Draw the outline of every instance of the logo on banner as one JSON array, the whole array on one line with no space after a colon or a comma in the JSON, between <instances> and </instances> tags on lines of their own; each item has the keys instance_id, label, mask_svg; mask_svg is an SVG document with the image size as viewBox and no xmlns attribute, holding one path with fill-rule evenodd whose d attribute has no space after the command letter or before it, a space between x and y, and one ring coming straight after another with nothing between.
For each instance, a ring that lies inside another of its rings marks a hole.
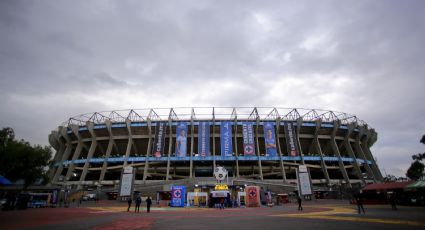
<instances>
[{"instance_id":1,"label":"logo on banner","mask_svg":"<svg viewBox=\"0 0 425 230\"><path fill-rule=\"evenodd\" d=\"M219 166L220 167L216 167L214 173L215 178L219 181L223 181L226 177L228 174L227 170L223 167Z\"/></svg>"},{"instance_id":2,"label":"logo on banner","mask_svg":"<svg viewBox=\"0 0 425 230\"><path fill-rule=\"evenodd\" d=\"M185 186L172 186L172 191L171 196L172 194L171 202L171 206L174 207L183 207L185 202L185 190L186 190Z\"/></svg>"},{"instance_id":3,"label":"logo on banner","mask_svg":"<svg viewBox=\"0 0 425 230\"><path fill-rule=\"evenodd\" d=\"M245 155L255 155L254 134L253 136L253 127L252 123L248 122L243 122L242 125L243 143L244 156Z\"/></svg>"},{"instance_id":4,"label":"logo on banner","mask_svg":"<svg viewBox=\"0 0 425 230\"><path fill-rule=\"evenodd\" d=\"M256 189L251 189L249 192L249 196L252 198L256 198L257 194Z\"/></svg>"},{"instance_id":5,"label":"logo on banner","mask_svg":"<svg viewBox=\"0 0 425 230\"><path fill-rule=\"evenodd\" d=\"M181 189L176 189L175 191L174 189L173 196L175 198L181 198L182 193Z\"/></svg>"}]
</instances>

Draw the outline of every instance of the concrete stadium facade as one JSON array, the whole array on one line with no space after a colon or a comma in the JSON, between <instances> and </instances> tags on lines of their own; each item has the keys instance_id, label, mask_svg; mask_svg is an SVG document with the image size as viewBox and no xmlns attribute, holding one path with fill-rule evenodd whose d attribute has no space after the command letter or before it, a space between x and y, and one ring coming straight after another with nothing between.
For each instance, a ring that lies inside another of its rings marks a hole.
<instances>
[{"instance_id":1,"label":"concrete stadium facade","mask_svg":"<svg viewBox=\"0 0 425 230\"><path fill-rule=\"evenodd\" d=\"M337 184L351 185L355 183L363 183L381 181L382 175L369 148L377 141L377 133L364 122L353 115L326 110L258 107L252 108L242 107L232 108L228 107L202 108L165 108L98 112L72 117L49 134L49 142L56 152L49 171L52 184L77 187L95 185L118 187L123 166L133 166L135 170L135 184L141 185L149 183L165 183L174 184L178 181L189 181L196 182L213 180L213 172L216 166L223 166L228 170L230 179L234 180L280 184L293 184L296 180L296 170L299 165L307 165L313 185L331 186ZM177 156L176 152L178 135L176 127L185 124L187 134L185 142L187 150L183 156ZM266 126L272 127L271 136L275 144L274 154L268 154ZM247 124L252 130L252 149L244 149L247 140L246 131ZM232 149L223 156L223 135L229 135L226 145ZM222 124L230 124L228 134L223 134ZM155 146L162 146L159 156L154 150ZM206 154L200 154L199 149L207 147ZM160 145L158 131L163 137ZM252 151L250 155L245 154L247 150ZM204 142L199 142L202 137Z\"/></svg>"}]
</instances>

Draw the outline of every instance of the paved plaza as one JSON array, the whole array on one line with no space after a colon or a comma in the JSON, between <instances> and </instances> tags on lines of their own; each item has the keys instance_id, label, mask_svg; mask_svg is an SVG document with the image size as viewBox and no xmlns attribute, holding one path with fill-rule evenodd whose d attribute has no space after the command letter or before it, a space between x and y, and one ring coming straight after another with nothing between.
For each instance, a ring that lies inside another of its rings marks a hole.
<instances>
[{"instance_id":1,"label":"paved plaza","mask_svg":"<svg viewBox=\"0 0 425 230\"><path fill-rule=\"evenodd\" d=\"M324 200L304 202L304 211L297 211L297 206L293 203L280 206L255 208L229 208L224 210L203 208L168 208L153 207L151 213L147 213L145 207L141 208L140 213L134 213L134 205L131 211L127 212L126 203L114 201L84 202L79 208L76 203L67 208L45 208L9 211L0 211L0 229L229 229L233 230L240 229L350 229L362 230L371 229L425 229L425 207L411 207L401 206L397 211L393 211L389 205L365 205L366 214L358 214L355 205L351 205L346 201Z\"/></svg>"}]
</instances>

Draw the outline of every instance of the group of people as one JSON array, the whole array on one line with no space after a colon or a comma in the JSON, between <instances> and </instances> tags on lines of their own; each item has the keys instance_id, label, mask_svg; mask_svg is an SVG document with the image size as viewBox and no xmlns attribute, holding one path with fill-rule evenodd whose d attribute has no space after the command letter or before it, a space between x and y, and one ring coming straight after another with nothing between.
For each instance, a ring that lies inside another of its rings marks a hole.
<instances>
[{"instance_id":1,"label":"group of people","mask_svg":"<svg viewBox=\"0 0 425 230\"><path fill-rule=\"evenodd\" d=\"M142 199L139 194L135 199L135 207L134 212L140 212L140 206L142 202ZM146 200L146 205L148 214L150 212L150 208L152 204L152 200L149 196ZM127 210L129 213L132 203L132 199L130 196L128 200L127 199L128 204L128 208Z\"/></svg>"}]
</instances>

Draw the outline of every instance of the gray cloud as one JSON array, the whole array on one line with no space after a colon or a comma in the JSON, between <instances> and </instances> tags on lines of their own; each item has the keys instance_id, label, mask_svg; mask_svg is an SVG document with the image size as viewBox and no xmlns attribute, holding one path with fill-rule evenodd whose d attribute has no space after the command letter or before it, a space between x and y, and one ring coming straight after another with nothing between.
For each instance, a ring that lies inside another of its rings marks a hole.
<instances>
[{"instance_id":1,"label":"gray cloud","mask_svg":"<svg viewBox=\"0 0 425 230\"><path fill-rule=\"evenodd\" d=\"M47 134L70 116L87 112L131 108L193 106L270 106L332 109L356 114L377 130L379 138L373 149L381 167L388 173L402 174L410 163L410 155L424 150L418 140L425 130L423 119L425 94L421 93L425 86L424 74L425 46L425 18L423 1L387 1L383 2L357 1L341 3L337 1L212 1L128 1L0 1L0 95L0 125L14 127L18 136L38 144L47 144Z\"/></svg>"}]
</instances>

